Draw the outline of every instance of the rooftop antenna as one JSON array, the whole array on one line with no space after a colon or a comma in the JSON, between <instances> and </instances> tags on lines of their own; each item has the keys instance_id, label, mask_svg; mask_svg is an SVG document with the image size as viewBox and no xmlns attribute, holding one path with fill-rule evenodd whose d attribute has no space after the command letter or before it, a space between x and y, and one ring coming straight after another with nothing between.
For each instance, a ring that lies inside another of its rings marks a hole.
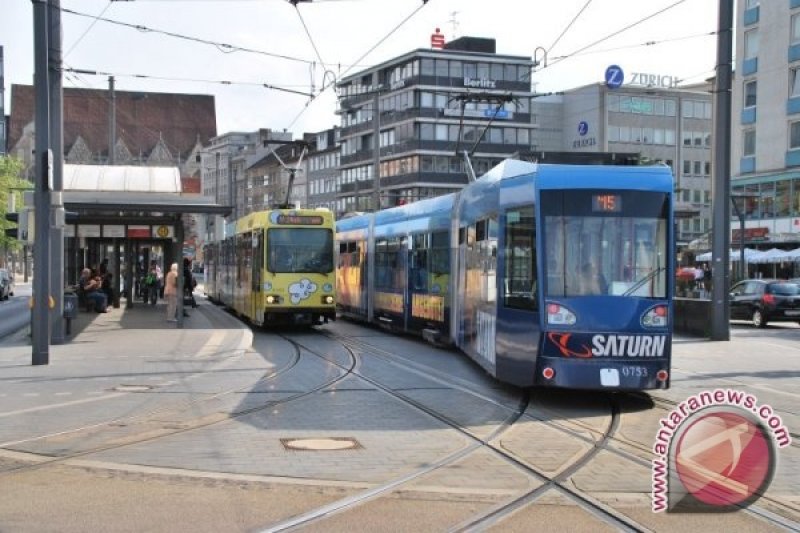
<instances>
[{"instance_id":1,"label":"rooftop antenna","mask_svg":"<svg viewBox=\"0 0 800 533\"><path fill-rule=\"evenodd\" d=\"M451 11L450 14L450 18L448 21L452 27L452 36L451 40L457 39L457 30L459 23L457 19L458 11Z\"/></svg>"}]
</instances>

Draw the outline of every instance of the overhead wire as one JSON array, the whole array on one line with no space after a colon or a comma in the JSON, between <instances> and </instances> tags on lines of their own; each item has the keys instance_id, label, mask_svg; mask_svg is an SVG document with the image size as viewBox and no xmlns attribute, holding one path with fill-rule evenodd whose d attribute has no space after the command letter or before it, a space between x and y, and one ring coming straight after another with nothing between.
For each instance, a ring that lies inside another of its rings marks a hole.
<instances>
[{"instance_id":1,"label":"overhead wire","mask_svg":"<svg viewBox=\"0 0 800 533\"><path fill-rule=\"evenodd\" d=\"M409 20L421 10L427 4L429 0L422 0L422 4L406 17L375 44L371 47L348 67L345 71L340 74L340 78L345 76L353 67L359 63L392 35ZM316 96L310 99L297 114L289 124L286 129L290 129L305 112L311 103L315 101L317 97L323 93L337 82L335 75L332 80L322 86Z\"/></svg>"},{"instance_id":2,"label":"overhead wire","mask_svg":"<svg viewBox=\"0 0 800 533\"><path fill-rule=\"evenodd\" d=\"M99 16L95 16L61 7L62 12L77 16L92 18L111 24L117 25L132 29L146 33L155 33L179 39L213 46L224 53L239 52L244 52L308 64L313 62L306 59L246 47L213 41L206 39L184 35L174 32L152 28L142 25L123 22Z\"/></svg>"},{"instance_id":3,"label":"overhead wire","mask_svg":"<svg viewBox=\"0 0 800 533\"><path fill-rule=\"evenodd\" d=\"M546 50L548 54L572 26L580 16L587 8L591 4L592 0L587 0L585 4L564 29L558 36L552 44Z\"/></svg>"},{"instance_id":4,"label":"overhead wire","mask_svg":"<svg viewBox=\"0 0 800 533\"><path fill-rule=\"evenodd\" d=\"M299 19L315 53L318 60L323 67L324 68L325 63L308 28L302 15L296 1L289 0L293 5Z\"/></svg>"},{"instance_id":5,"label":"overhead wire","mask_svg":"<svg viewBox=\"0 0 800 533\"><path fill-rule=\"evenodd\" d=\"M143 79L152 79L162 81L173 81L203 83L214 84L264 87L265 88L309 97L314 95L313 94L288 88L284 86L277 86L262 82L253 82L203 79L195 78L186 78L168 77L152 75L107 72L74 68L70 67L62 70L66 72L89 75L128 77Z\"/></svg>"},{"instance_id":6,"label":"overhead wire","mask_svg":"<svg viewBox=\"0 0 800 533\"><path fill-rule=\"evenodd\" d=\"M108 0L110 1L108 3L98 15L94 17L94 19L88 27L74 43L70 47L63 56L65 59L74 49L85 37L91 30L101 17L108 9L112 4L112 0Z\"/></svg>"},{"instance_id":7,"label":"overhead wire","mask_svg":"<svg viewBox=\"0 0 800 533\"><path fill-rule=\"evenodd\" d=\"M584 51L610 39L663 13L687 1L685 0L677 0L671 4L657 11L623 27L601 38L566 55L561 57L553 62L548 63L546 62L542 68L536 71L539 72L563 61L571 58ZM531 71L522 76L520 81L525 81L530 78L533 72Z\"/></svg>"},{"instance_id":8,"label":"overhead wire","mask_svg":"<svg viewBox=\"0 0 800 533\"><path fill-rule=\"evenodd\" d=\"M651 19L685 2L687 0L678 0L673 3L653 13L618 30L579 49L574 51L558 61L557 62L561 61L593 47L622 33Z\"/></svg>"},{"instance_id":9,"label":"overhead wire","mask_svg":"<svg viewBox=\"0 0 800 533\"><path fill-rule=\"evenodd\" d=\"M708 32L658 40L654 40L633 44L597 50L589 50L576 54L572 54L572 57L595 54L634 48L652 46L660 44L705 37L716 36L718 32L714 31L710 31ZM568 56L556 56L555 60L565 58Z\"/></svg>"}]
</instances>

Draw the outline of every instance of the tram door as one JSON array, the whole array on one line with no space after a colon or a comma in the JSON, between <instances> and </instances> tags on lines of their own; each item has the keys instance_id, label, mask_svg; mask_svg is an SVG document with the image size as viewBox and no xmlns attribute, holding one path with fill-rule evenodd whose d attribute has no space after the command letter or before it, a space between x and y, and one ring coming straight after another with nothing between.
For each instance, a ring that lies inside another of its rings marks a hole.
<instances>
[{"instance_id":1,"label":"tram door","mask_svg":"<svg viewBox=\"0 0 800 533\"><path fill-rule=\"evenodd\" d=\"M252 232L251 242L253 254L251 264L251 286L249 302L250 310L249 316L254 318L261 323L264 320L263 313L264 308L261 300L262 284L262 275L265 262L264 235L264 230L259 229Z\"/></svg>"}]
</instances>

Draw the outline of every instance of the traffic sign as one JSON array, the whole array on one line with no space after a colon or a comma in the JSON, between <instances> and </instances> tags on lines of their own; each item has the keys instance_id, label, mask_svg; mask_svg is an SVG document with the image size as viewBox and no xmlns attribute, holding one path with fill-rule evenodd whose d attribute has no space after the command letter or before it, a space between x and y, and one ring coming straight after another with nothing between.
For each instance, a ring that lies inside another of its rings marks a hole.
<instances>
[{"instance_id":1,"label":"traffic sign","mask_svg":"<svg viewBox=\"0 0 800 533\"><path fill-rule=\"evenodd\" d=\"M624 73L621 67L617 65L610 65L605 72L605 79L607 86L611 89L617 89L623 84L624 80Z\"/></svg>"}]
</instances>

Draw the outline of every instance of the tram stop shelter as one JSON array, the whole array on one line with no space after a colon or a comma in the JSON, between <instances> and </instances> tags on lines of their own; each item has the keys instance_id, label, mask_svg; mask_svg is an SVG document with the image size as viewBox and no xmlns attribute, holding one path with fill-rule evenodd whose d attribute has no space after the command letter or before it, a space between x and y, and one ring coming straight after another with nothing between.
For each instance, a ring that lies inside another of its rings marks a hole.
<instances>
[{"instance_id":1,"label":"tram stop shelter","mask_svg":"<svg viewBox=\"0 0 800 533\"><path fill-rule=\"evenodd\" d=\"M124 274L127 307L133 306L136 276L146 274L152 250L160 250L163 258L165 275L173 261L179 264L179 295L182 294L183 280L182 258L186 224L195 223L188 215L227 216L232 212L231 206L217 204L213 198L183 191L180 173L177 167L78 165L65 164L63 175L63 202L66 213L64 231L64 277L66 285L77 282L82 268L99 264L103 258L110 258L109 269L114 274L115 306L119 306L121 290L119 273ZM178 326L182 325L182 298L178 298Z\"/></svg>"}]
</instances>

